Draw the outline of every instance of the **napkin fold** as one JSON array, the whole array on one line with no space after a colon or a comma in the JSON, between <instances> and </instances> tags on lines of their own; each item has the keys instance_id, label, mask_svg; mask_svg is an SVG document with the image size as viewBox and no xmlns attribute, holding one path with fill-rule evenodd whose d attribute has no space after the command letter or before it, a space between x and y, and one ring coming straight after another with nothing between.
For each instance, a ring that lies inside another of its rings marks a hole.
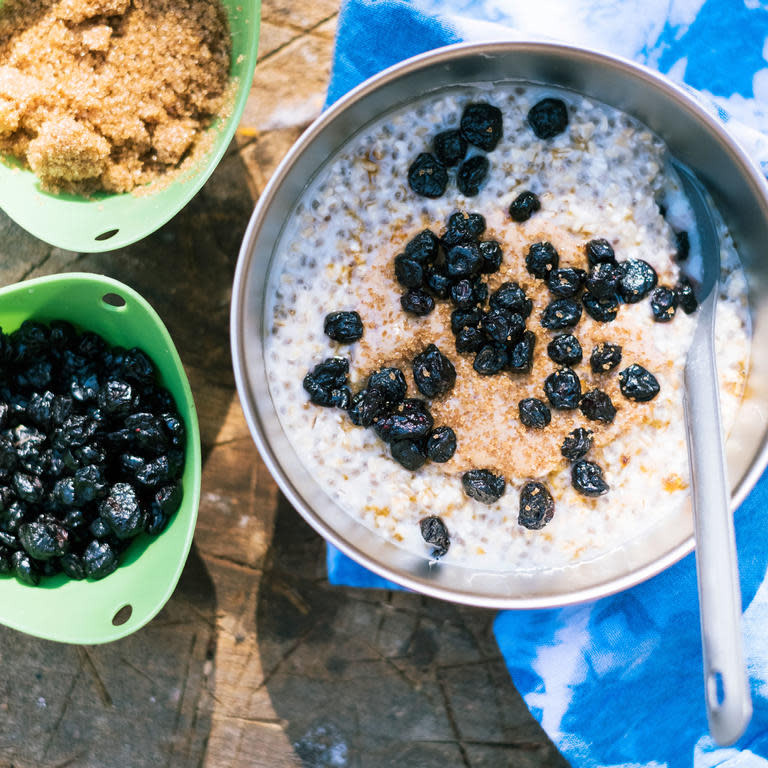
<instances>
[{"instance_id":1,"label":"napkin fold","mask_svg":"<svg viewBox=\"0 0 768 768\"><path fill-rule=\"evenodd\" d=\"M701 648L694 555L687 557L658 576L628 591L587 604L555 610L499 612L494 625L495 636L515 685L551 739L573 765L600 768L758 768L768 768L768 550L763 513L768 503L768 472L735 514L743 606L743 625L754 712L749 730L733 748L718 748L709 738L704 707ZM329 104L372 75L410 56L460 40L549 38L579 44L630 58L660 71L696 92L768 174L768 2L760 0L594 0L346 0L341 10L328 100ZM395 590L398 586L366 570L329 545L326 558L329 580L334 584Z\"/></svg>"}]
</instances>

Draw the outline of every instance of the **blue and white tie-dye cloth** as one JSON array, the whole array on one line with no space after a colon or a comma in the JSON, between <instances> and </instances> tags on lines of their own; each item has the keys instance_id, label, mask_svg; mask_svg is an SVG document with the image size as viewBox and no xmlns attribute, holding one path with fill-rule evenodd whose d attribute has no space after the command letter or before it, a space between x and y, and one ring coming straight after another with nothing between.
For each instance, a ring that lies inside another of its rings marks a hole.
<instances>
[{"instance_id":1,"label":"blue and white tie-dye cloth","mask_svg":"<svg viewBox=\"0 0 768 768\"><path fill-rule=\"evenodd\" d=\"M732 748L718 748L709 738L705 715L695 565L693 554L645 584L593 603L558 610L501 612L494 623L497 640L517 689L553 741L574 766L614 768L768 767L768 542L762 517L768 501L768 472L735 515L743 600L745 645L755 712L747 734ZM328 102L332 102L371 75L407 57L459 40L554 38L622 55L657 69L696 90L712 106L763 169L768 170L768 3L762 0L456 0L347 0L342 9ZM327 561L330 582L355 586L397 588L329 547Z\"/></svg>"}]
</instances>

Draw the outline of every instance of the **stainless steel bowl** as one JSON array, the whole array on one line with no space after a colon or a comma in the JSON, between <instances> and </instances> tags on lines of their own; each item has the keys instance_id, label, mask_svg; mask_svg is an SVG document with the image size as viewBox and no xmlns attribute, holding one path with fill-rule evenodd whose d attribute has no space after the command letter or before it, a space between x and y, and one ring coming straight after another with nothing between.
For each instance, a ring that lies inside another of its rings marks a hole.
<instances>
[{"instance_id":1,"label":"stainless steel bowl","mask_svg":"<svg viewBox=\"0 0 768 768\"><path fill-rule=\"evenodd\" d=\"M753 327L753 356L743 403L726 447L734 507L743 500L768 462L768 356L760 353L768 344L768 185L741 148L692 96L656 73L630 62L571 46L539 43L458 44L412 58L370 79L337 102L311 125L281 163L256 207L242 245L234 283L231 316L231 341L237 386L250 429L264 461L289 501L322 536L372 571L418 592L463 603L499 608L545 608L598 598L631 586L658 573L691 551L695 545L689 509L669 520L662 536L657 529L598 559L565 568L532 573L488 571L446 563L431 568L425 558L408 553L381 538L338 507L309 474L283 433L269 392L263 350L265 292L277 242L286 218L310 179L346 140L384 112L419 99L424 93L452 85L520 81L554 85L574 90L636 116L662 138L675 156L690 167L709 188L734 237L747 274Z\"/></svg>"}]
</instances>

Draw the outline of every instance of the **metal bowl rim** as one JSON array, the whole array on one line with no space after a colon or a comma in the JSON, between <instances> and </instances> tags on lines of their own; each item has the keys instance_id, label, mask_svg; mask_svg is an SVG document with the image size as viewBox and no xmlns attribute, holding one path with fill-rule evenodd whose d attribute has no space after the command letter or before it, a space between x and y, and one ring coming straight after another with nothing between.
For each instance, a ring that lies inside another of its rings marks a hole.
<instances>
[{"instance_id":1,"label":"metal bowl rim","mask_svg":"<svg viewBox=\"0 0 768 768\"><path fill-rule=\"evenodd\" d=\"M433 597L472 606L499 609L548 609L596 600L632 587L660 573L693 551L695 544L693 535L661 557L632 572L571 593L531 597L495 597L442 587L402 573L372 558L335 533L293 489L291 482L274 456L251 399L242 350L245 339L241 317L246 279L253 254L253 242L269 211L273 197L297 159L323 129L352 104L384 85L423 66L476 54L547 52L593 61L616 69L632 78L637 78L670 96L714 133L747 179L768 220L768 184L750 157L726 131L722 122L714 117L688 92L659 73L623 57L569 44L537 41L504 41L500 42L462 42L435 49L404 60L370 77L341 97L321 113L297 140L279 164L257 202L242 241L234 278L230 316L230 339L236 387L253 440L268 470L289 502L322 537L346 555L377 575L408 589ZM768 444L763 444L732 495L731 505L733 510L742 503L768 464Z\"/></svg>"}]
</instances>

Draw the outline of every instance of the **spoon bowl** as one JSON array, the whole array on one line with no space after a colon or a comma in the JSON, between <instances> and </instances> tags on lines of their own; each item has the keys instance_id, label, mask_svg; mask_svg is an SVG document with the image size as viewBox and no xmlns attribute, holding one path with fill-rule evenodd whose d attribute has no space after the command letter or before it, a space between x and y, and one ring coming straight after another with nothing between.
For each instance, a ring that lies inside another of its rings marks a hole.
<instances>
[{"instance_id":1,"label":"spoon bowl","mask_svg":"<svg viewBox=\"0 0 768 768\"><path fill-rule=\"evenodd\" d=\"M19 283L0 289L0 327L9 334L29 318L39 321L67 320L79 331L88 330L98 333L112 345L142 348L154 362L159 383L170 392L185 423L187 439L185 467L182 479L183 495L180 507L163 532L155 537L140 535L122 555L120 565L114 573L99 581L72 581L62 574L42 580L39 586L29 586L10 576L0 576L0 623L28 634L55 641L82 644L95 644L113 641L136 631L154 617L170 597L182 572L193 538L199 501L201 470L201 453L198 421L190 387L179 357L169 334L156 312L138 293L118 281L95 274L73 273L46 277Z\"/></svg>"}]
</instances>

